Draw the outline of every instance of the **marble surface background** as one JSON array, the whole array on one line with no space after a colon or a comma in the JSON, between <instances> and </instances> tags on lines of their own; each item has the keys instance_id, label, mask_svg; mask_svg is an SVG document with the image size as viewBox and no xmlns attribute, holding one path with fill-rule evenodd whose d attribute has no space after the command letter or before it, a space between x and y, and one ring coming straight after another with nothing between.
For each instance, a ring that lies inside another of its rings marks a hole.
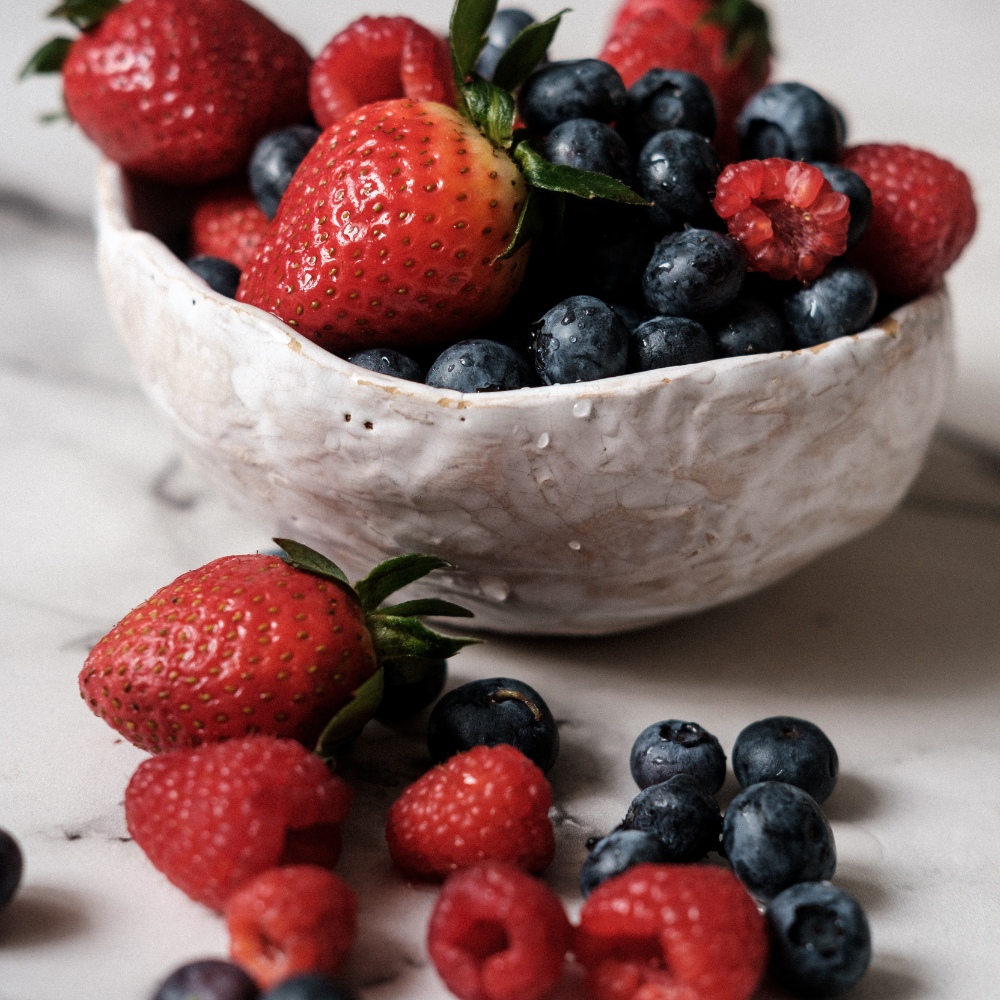
<instances>
[{"instance_id":1,"label":"marble surface background","mask_svg":"<svg viewBox=\"0 0 1000 1000\"><path fill-rule=\"evenodd\" d=\"M1000 656L1000 371L995 324L1000 294L994 268L1000 247L995 164L1000 161L995 119L1000 26L992 3L778 0L771 3L781 48L780 76L806 79L849 109L856 139L891 138L934 148L971 170L982 210L981 232L954 273L960 367L946 421L921 477L900 510L874 532L753 598L663 628L601 641L494 641L459 655L452 682L505 673L537 685L562 723L564 750L553 774L560 844L550 881L576 907L575 877L587 837L615 825L632 795L626 752L638 729L661 717L694 718L729 745L746 722L778 712L804 715L823 725L841 752L843 778L828 805L841 859L836 881L857 895L871 915L877 956L853 1000L978 1000L996 993L1000 925L998 675ZM33 117L56 104L56 91L45 82L15 88L14 69L47 30L42 0L6 0L0 44L0 392L0 505L5 571L0 589L0 823L18 835L28 855L24 889L0 919L0 1000L142 1000L177 963L226 950L223 924L165 882L127 838L121 806L123 787L142 756L84 710L74 679L90 645L137 602L181 572L222 554L267 546L264 530L238 518L187 468L139 393L107 322L95 271L88 213L93 157L69 128L40 129ZM373 725L345 767L359 792L341 870L360 892L362 933L346 972L367 1000L436 1000L448 996L427 963L422 941L434 890L405 883L392 873L379 833L385 810L401 786L427 765L417 723L399 733ZM360 2L269 0L264 6L317 49L338 24L365 9ZM594 51L601 38L609 6L602 0L581 0L558 49L561 55ZM442 23L444 3L398 3L398 10ZM559 1000L580 996L579 982L568 976ZM540 15L559 5L538 2Z\"/></svg>"}]
</instances>

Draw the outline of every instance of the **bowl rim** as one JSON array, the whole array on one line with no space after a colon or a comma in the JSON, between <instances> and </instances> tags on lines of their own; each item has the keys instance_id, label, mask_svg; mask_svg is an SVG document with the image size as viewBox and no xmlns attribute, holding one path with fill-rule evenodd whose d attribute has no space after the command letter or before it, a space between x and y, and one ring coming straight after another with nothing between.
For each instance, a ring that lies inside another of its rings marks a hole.
<instances>
[{"instance_id":1,"label":"bowl rim","mask_svg":"<svg viewBox=\"0 0 1000 1000\"><path fill-rule=\"evenodd\" d=\"M922 309L928 300L948 294L943 282L924 295L901 306L867 329L807 348L728 358L719 358L693 364L656 369L585 382L533 386L499 392L469 393L427 385L364 369L319 346L263 309L225 297L211 289L158 237L134 226L128 214L124 169L103 157L99 165L96 207L98 232L108 226L118 237L141 240L153 262L172 280L181 282L189 292L200 295L239 315L246 325L272 338L280 336L295 346L294 353L337 376L350 380L360 387L372 387L421 405L463 409L521 408L529 411L556 401L571 402L619 396L640 395L665 384L685 380L704 384L712 382L719 373L768 365L776 370L785 360L807 354L828 355L831 362L856 345L895 340L910 311Z\"/></svg>"}]
</instances>

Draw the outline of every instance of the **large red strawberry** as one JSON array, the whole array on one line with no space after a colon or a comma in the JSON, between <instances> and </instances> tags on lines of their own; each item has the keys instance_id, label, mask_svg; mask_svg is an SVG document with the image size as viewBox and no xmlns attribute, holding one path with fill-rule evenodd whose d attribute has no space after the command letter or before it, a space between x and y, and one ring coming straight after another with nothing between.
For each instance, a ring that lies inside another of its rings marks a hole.
<instances>
[{"instance_id":1,"label":"large red strawberry","mask_svg":"<svg viewBox=\"0 0 1000 1000\"><path fill-rule=\"evenodd\" d=\"M55 12L85 30L77 40L57 39L38 54L28 68L47 73L61 67L68 113L109 158L144 177L173 184L198 184L235 173L245 165L257 141L269 131L301 121L308 113L308 81L311 59L299 43L242 0L67 0Z\"/></svg>"},{"instance_id":2,"label":"large red strawberry","mask_svg":"<svg viewBox=\"0 0 1000 1000\"><path fill-rule=\"evenodd\" d=\"M510 303L524 276L528 252L525 245L539 216L528 209L538 201L534 188L645 204L641 198L612 178L549 163L514 129L515 107L511 92L470 76L496 3L458 0L451 22L457 108L405 97L366 105L328 127L302 163L283 197L269 234L246 269L236 298L273 313L305 336L331 351L347 353L368 347L414 348L457 341L498 317ZM556 18L523 32L507 52L506 84L515 88L537 63L555 31Z\"/></svg>"},{"instance_id":3,"label":"large red strawberry","mask_svg":"<svg viewBox=\"0 0 1000 1000\"><path fill-rule=\"evenodd\" d=\"M389 608L379 607L391 593L448 563L431 556L401 556L383 563L353 589L335 564L298 543L280 539L288 559L267 555L230 556L185 574L134 609L93 648L79 676L81 694L93 711L131 742L151 753L256 734L292 738L311 745L321 736L324 750L357 731L376 712L383 689L379 658L451 656L469 641L442 637L425 628L412 615L469 615L463 609L439 600L415 601Z\"/></svg>"},{"instance_id":4,"label":"large red strawberry","mask_svg":"<svg viewBox=\"0 0 1000 1000\"><path fill-rule=\"evenodd\" d=\"M734 125L738 114L751 95L766 83L770 70L770 46L767 16L752 0L626 0L617 12L610 36L600 57L617 68L629 87L650 69L659 68L685 70L703 78L716 99L719 123L716 144L723 158L731 160L739 157Z\"/></svg>"},{"instance_id":5,"label":"large red strawberry","mask_svg":"<svg viewBox=\"0 0 1000 1000\"><path fill-rule=\"evenodd\" d=\"M417 100L450 103L454 97L450 56L447 43L410 18L364 16L337 34L322 51L313 66L310 79L310 103L317 122L324 128L365 104L401 97Z\"/></svg>"}]
</instances>

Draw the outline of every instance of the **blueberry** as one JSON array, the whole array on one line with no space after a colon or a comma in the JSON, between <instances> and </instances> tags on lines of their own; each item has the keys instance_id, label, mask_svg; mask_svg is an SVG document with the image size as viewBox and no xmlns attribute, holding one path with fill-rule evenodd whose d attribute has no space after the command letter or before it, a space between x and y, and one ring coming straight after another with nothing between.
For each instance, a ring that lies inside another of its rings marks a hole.
<instances>
[{"instance_id":1,"label":"blueberry","mask_svg":"<svg viewBox=\"0 0 1000 1000\"><path fill-rule=\"evenodd\" d=\"M180 967L165 980L153 996L153 1000L256 1000L261 995L254 981L238 966L221 960L210 959L194 962Z\"/></svg>"},{"instance_id":2,"label":"blueberry","mask_svg":"<svg viewBox=\"0 0 1000 1000\"><path fill-rule=\"evenodd\" d=\"M730 804L725 815L723 831L723 850L736 874L752 894L761 898L772 898L790 886L802 882L827 880L832 877L836 864L836 853L832 831L818 803L802 789L782 782L768 781L752 785L742 791Z\"/></svg>"},{"instance_id":3,"label":"blueberry","mask_svg":"<svg viewBox=\"0 0 1000 1000\"><path fill-rule=\"evenodd\" d=\"M628 103L621 127L632 145L638 149L655 134L664 130L683 129L699 133L711 141L715 135L717 121L715 103L711 91L701 78L685 71L654 68L645 73L628 91Z\"/></svg>"},{"instance_id":4,"label":"blueberry","mask_svg":"<svg viewBox=\"0 0 1000 1000\"><path fill-rule=\"evenodd\" d=\"M843 117L827 100L814 90L800 83L787 82L769 85L751 97L739 115L737 126L741 150L745 159L761 159L776 157L797 161L837 161L843 151L845 134Z\"/></svg>"},{"instance_id":5,"label":"blueberry","mask_svg":"<svg viewBox=\"0 0 1000 1000\"><path fill-rule=\"evenodd\" d=\"M624 828L649 832L658 837L664 846L664 860L671 863L687 863L701 860L711 851L718 850L722 821L718 804L699 782L689 774L681 773L663 782L647 787L633 799L623 823Z\"/></svg>"},{"instance_id":6,"label":"blueberry","mask_svg":"<svg viewBox=\"0 0 1000 1000\"><path fill-rule=\"evenodd\" d=\"M186 264L190 270L207 283L212 290L228 298L235 298L241 276L241 270L229 261L217 257L206 255L197 255L187 260Z\"/></svg>"},{"instance_id":7,"label":"blueberry","mask_svg":"<svg viewBox=\"0 0 1000 1000\"><path fill-rule=\"evenodd\" d=\"M430 659L414 657L404 657L399 659L387 659L383 661L384 675L384 694L374 718L384 723L392 724L404 721L424 709L437 698L444 686L447 675L447 661L443 659Z\"/></svg>"},{"instance_id":8,"label":"blueberry","mask_svg":"<svg viewBox=\"0 0 1000 1000\"><path fill-rule=\"evenodd\" d=\"M686 225L707 227L719 222L711 203L721 168L718 158L709 140L696 132L680 129L659 132L646 143L638 157L636 172L639 190L654 203L650 213L653 223L662 229L674 230Z\"/></svg>"},{"instance_id":9,"label":"blueberry","mask_svg":"<svg viewBox=\"0 0 1000 1000\"><path fill-rule=\"evenodd\" d=\"M835 789L839 768L839 759L834 745L819 727L808 721L792 717L778 716L754 722L743 729L737 737L733 751L733 771L742 788L766 781L784 782L801 788L818 802L823 802Z\"/></svg>"},{"instance_id":10,"label":"blueberry","mask_svg":"<svg viewBox=\"0 0 1000 1000\"><path fill-rule=\"evenodd\" d=\"M332 980L322 975L314 973L308 973L295 976L283 982L265 994L260 1000L357 1000L357 994L340 980Z\"/></svg>"},{"instance_id":11,"label":"blueberry","mask_svg":"<svg viewBox=\"0 0 1000 1000\"><path fill-rule=\"evenodd\" d=\"M484 79L491 81L501 57L513 40L526 28L535 22L535 18L529 13L523 10L514 8L506 8L497 11L491 21L486 32L487 43L480 55L475 66L475 72Z\"/></svg>"},{"instance_id":12,"label":"blueberry","mask_svg":"<svg viewBox=\"0 0 1000 1000\"><path fill-rule=\"evenodd\" d=\"M534 346L536 370L546 384L587 381L624 374L627 370L629 337L625 326L612 309L601 300L591 296L581 295L569 298L548 311L536 327Z\"/></svg>"},{"instance_id":13,"label":"blueberry","mask_svg":"<svg viewBox=\"0 0 1000 1000\"><path fill-rule=\"evenodd\" d=\"M574 118L560 123L553 128L545 141L542 152L546 159L553 163L611 176L627 184L631 183L633 171L630 151L624 140L613 128L602 122L586 118Z\"/></svg>"},{"instance_id":14,"label":"blueberry","mask_svg":"<svg viewBox=\"0 0 1000 1000\"><path fill-rule=\"evenodd\" d=\"M502 743L514 746L547 772L555 762L559 747L559 735L553 716L545 702L535 690L522 682L508 678L493 678L468 683L446 694L433 709L428 723L427 738L431 757L436 763L478 745L494 746Z\"/></svg>"},{"instance_id":15,"label":"blueberry","mask_svg":"<svg viewBox=\"0 0 1000 1000\"><path fill-rule=\"evenodd\" d=\"M489 392L519 389L532 383L531 371L524 359L512 348L496 341L480 339L463 341L448 348L434 361L427 375L426 384L434 387L451 389L462 392Z\"/></svg>"},{"instance_id":16,"label":"blueberry","mask_svg":"<svg viewBox=\"0 0 1000 1000\"><path fill-rule=\"evenodd\" d=\"M722 311L717 317L713 317L713 330L719 357L733 357L779 351L783 348L785 337L783 321L775 310L762 302L741 298Z\"/></svg>"},{"instance_id":17,"label":"blueberry","mask_svg":"<svg viewBox=\"0 0 1000 1000\"><path fill-rule=\"evenodd\" d=\"M631 356L634 370L644 371L697 363L713 359L715 355L714 345L711 337L704 327L696 321L680 317L658 317L643 322L631 335Z\"/></svg>"},{"instance_id":18,"label":"blueberry","mask_svg":"<svg viewBox=\"0 0 1000 1000\"><path fill-rule=\"evenodd\" d=\"M259 141L250 159L249 168L250 187L261 209L269 219L273 219L283 196L301 162L316 143L321 133L318 129L303 125L296 125L266 135Z\"/></svg>"},{"instance_id":19,"label":"blueberry","mask_svg":"<svg viewBox=\"0 0 1000 1000\"><path fill-rule=\"evenodd\" d=\"M23 856L17 841L8 833L0 828L0 908L6 906L11 900L19 887L23 871Z\"/></svg>"},{"instance_id":20,"label":"blueberry","mask_svg":"<svg viewBox=\"0 0 1000 1000\"><path fill-rule=\"evenodd\" d=\"M646 831L618 829L596 843L581 868L579 882L582 895L586 897L601 883L620 874L635 865L643 863L661 863L667 860L664 846L657 836Z\"/></svg>"},{"instance_id":21,"label":"blueberry","mask_svg":"<svg viewBox=\"0 0 1000 1000\"><path fill-rule=\"evenodd\" d=\"M867 969L871 956L871 936L868 921L860 905L847 893L827 883L803 883L785 890L772 901L766 914L771 939L770 972L774 979L798 997L821 998L839 995L859 981Z\"/></svg>"},{"instance_id":22,"label":"blueberry","mask_svg":"<svg viewBox=\"0 0 1000 1000\"><path fill-rule=\"evenodd\" d=\"M856 245L867 229L873 212L873 204L871 191L863 179L855 172L836 164L817 162L812 165L820 169L835 191L847 195L850 200L850 220L847 239L848 249Z\"/></svg>"},{"instance_id":23,"label":"blueberry","mask_svg":"<svg viewBox=\"0 0 1000 1000\"><path fill-rule=\"evenodd\" d=\"M382 374L393 376L415 382L424 382L425 374L421 366L407 356L391 348L370 348L349 356L347 360L351 363L363 368Z\"/></svg>"},{"instance_id":24,"label":"blueberry","mask_svg":"<svg viewBox=\"0 0 1000 1000\"><path fill-rule=\"evenodd\" d=\"M627 92L620 75L610 64L595 59L584 59L550 63L535 71L522 85L519 95L519 107L522 119L530 130L545 134L561 122L577 118L588 118L607 123L620 118L626 106Z\"/></svg>"},{"instance_id":25,"label":"blueberry","mask_svg":"<svg viewBox=\"0 0 1000 1000\"><path fill-rule=\"evenodd\" d=\"M791 339L797 348L807 348L831 341L839 337L864 330L875 313L878 300L878 289L871 275L863 269L842 264L786 299L784 313Z\"/></svg>"},{"instance_id":26,"label":"blueberry","mask_svg":"<svg viewBox=\"0 0 1000 1000\"><path fill-rule=\"evenodd\" d=\"M664 782L678 774L688 774L695 778L707 792L714 793L722 787L726 773L726 756L717 738L697 724L678 720L667 720L650 725L639 734L632 747L630 757L630 768L633 778L640 789Z\"/></svg>"},{"instance_id":27,"label":"blueberry","mask_svg":"<svg viewBox=\"0 0 1000 1000\"><path fill-rule=\"evenodd\" d=\"M689 229L665 237L658 243L648 264L643 279L644 296L651 309L659 315L698 319L725 307L738 296L747 266L747 256L741 245L728 236L706 229Z\"/></svg>"}]
</instances>

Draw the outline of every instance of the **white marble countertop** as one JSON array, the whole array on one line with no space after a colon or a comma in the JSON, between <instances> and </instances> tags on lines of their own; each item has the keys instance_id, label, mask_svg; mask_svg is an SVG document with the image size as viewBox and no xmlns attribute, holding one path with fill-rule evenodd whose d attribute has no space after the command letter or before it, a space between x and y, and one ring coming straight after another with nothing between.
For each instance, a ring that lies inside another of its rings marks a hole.
<instances>
[{"instance_id":1,"label":"white marble countertop","mask_svg":"<svg viewBox=\"0 0 1000 1000\"><path fill-rule=\"evenodd\" d=\"M782 48L781 75L803 78L844 102L859 138L892 138L932 147L971 169L982 210L981 233L953 275L961 366L947 422L909 499L882 527L761 594L692 619L636 635L597 641L493 641L454 660L453 681L505 673L538 687L563 723L564 752L553 774L561 842L550 880L572 904L585 839L616 824L634 792L626 765L630 741L645 724L668 716L698 720L729 745L745 723L776 712L802 715L824 726L842 754L842 782L828 804L841 859L836 881L857 895L873 920L876 960L853 1000L977 1000L995 994L998 974L1000 770L1000 452L1000 370L993 316L1000 314L1000 228L994 172L1000 148L994 124L1000 27L992 4L975 0L940 5L927 2L772 2ZM236 518L189 470L138 391L105 317L86 215L91 155L72 131L40 131L32 116L55 101L45 83L17 91L9 82L15 66L45 31L42 0L8 0L0 46L0 115L6 127L0 150L0 469L0 507L6 570L0 589L0 824L17 834L28 858L23 891L0 919L0 1000L146 1000L154 984L182 961L226 951L222 922L171 887L127 838L121 805L124 785L142 756L87 712L76 693L76 675L91 643L156 587L218 555L267 546L265 530ZM359 793L340 869L360 892L362 930L346 972L367 1000L434 1000L448 996L426 961L422 940L434 890L409 886L392 873L379 832L387 803L426 763L417 725L398 736L372 725L346 768ZM270 0L265 5L317 48L338 22L363 11L363 4ZM605 3L588 0L570 18L560 54L593 51L603 30ZM400 8L441 21L444 6L427 0ZM578 983L566 981L561 1000L579 995Z\"/></svg>"}]
</instances>

